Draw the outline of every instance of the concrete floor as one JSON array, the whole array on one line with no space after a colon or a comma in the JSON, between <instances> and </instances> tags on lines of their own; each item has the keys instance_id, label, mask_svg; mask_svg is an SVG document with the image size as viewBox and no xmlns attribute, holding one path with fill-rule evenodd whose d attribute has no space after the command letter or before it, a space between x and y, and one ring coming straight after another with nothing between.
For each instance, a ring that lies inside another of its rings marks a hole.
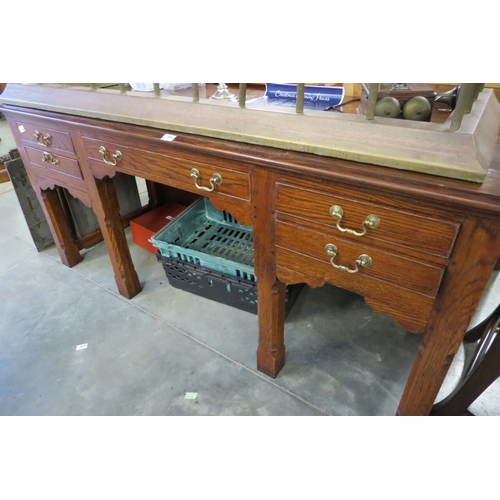
<instances>
[{"instance_id":1,"label":"concrete floor","mask_svg":"<svg viewBox=\"0 0 500 500\"><path fill-rule=\"evenodd\" d=\"M172 288L155 256L132 243L130 229L126 230L133 259L144 290L130 301L118 295L106 249L103 243L83 252L84 262L70 269L62 265L54 246L40 253L36 251L11 183L2 183L0 192L0 415L394 415L421 338L402 330L388 316L374 313L359 296L328 285L318 289L305 288L287 318L285 336L288 362L275 380L256 371L257 316ZM496 383L469 408L475 415L500 415L500 386ZM459 350L438 400L450 392L458 379L469 347ZM5 121L0 121L1 149L11 140ZM186 392L198 393L196 399L186 399ZM88 348L76 350L83 343Z\"/></svg>"}]
</instances>

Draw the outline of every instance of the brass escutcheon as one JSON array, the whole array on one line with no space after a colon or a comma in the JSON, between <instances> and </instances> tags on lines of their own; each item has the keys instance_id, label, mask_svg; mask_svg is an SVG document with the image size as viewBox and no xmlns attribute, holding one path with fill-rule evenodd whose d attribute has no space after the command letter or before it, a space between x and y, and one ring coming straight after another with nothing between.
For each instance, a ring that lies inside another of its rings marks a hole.
<instances>
[{"instance_id":1,"label":"brass escutcheon","mask_svg":"<svg viewBox=\"0 0 500 500\"><path fill-rule=\"evenodd\" d=\"M341 227L340 224L342 218L344 214L343 210L339 205L335 205L330 208L330 213L336 220L337 218L336 225L337 229L341 232L360 237L366 234L368 228L374 229L380 226L380 218L377 216L372 214L367 216L365 220L362 225L364 230L361 232L346 228Z\"/></svg>"},{"instance_id":2,"label":"brass escutcheon","mask_svg":"<svg viewBox=\"0 0 500 500\"><path fill-rule=\"evenodd\" d=\"M333 244L326 244L325 249L326 253L331 257L330 262L333 267L352 274L356 273L360 270L358 266L365 267L371 267L373 260L369 255L365 254L361 254L355 262L355 268L353 269L343 265L338 265L333 262L338 253L337 247Z\"/></svg>"},{"instance_id":3,"label":"brass escutcheon","mask_svg":"<svg viewBox=\"0 0 500 500\"><path fill-rule=\"evenodd\" d=\"M108 165L112 166L116 166L117 162L117 160L121 161L122 159L122 153L118 150L117 149L113 155L112 154L113 162L107 161L106 157L108 153L105 147L101 146L99 149L100 154L101 153L103 161Z\"/></svg>"},{"instance_id":4,"label":"brass escutcheon","mask_svg":"<svg viewBox=\"0 0 500 500\"><path fill-rule=\"evenodd\" d=\"M214 173L209 181L212 188L205 187L198 184L198 180L201 178L199 171L194 167L191 171L190 175L194 180L195 186L200 190L211 192L215 190L215 184L221 185L223 181L221 175L217 173Z\"/></svg>"}]
</instances>

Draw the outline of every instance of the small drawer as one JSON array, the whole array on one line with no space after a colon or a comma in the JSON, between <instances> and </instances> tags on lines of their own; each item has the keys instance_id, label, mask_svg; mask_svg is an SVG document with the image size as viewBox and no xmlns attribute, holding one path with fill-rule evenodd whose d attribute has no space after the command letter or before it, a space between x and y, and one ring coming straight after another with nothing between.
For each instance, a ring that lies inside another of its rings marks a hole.
<instances>
[{"instance_id":1,"label":"small drawer","mask_svg":"<svg viewBox=\"0 0 500 500\"><path fill-rule=\"evenodd\" d=\"M442 279L444 271L442 267L411 259L401 255L388 252L369 245L362 245L360 241L352 241L346 238L334 237L284 223L278 222L276 226L276 245L292 252L304 255L309 258L315 259L324 263L331 283L336 284L337 280L346 281L351 281L354 287L359 280L364 281L376 280L376 282L386 282L419 294L435 297ZM362 265L366 260L367 266Z\"/></svg>"},{"instance_id":2,"label":"small drawer","mask_svg":"<svg viewBox=\"0 0 500 500\"><path fill-rule=\"evenodd\" d=\"M65 176L69 176L78 179L83 179L79 164L77 160L65 157L61 155L28 147L25 147L26 152L31 164L56 172Z\"/></svg>"},{"instance_id":3,"label":"small drawer","mask_svg":"<svg viewBox=\"0 0 500 500\"><path fill-rule=\"evenodd\" d=\"M72 153L74 154L75 152L72 140L69 133L52 129L46 126L34 125L22 122L16 122L22 141L27 145L34 145L48 151Z\"/></svg>"},{"instance_id":4,"label":"small drawer","mask_svg":"<svg viewBox=\"0 0 500 500\"><path fill-rule=\"evenodd\" d=\"M380 204L366 203L361 199L339 197L332 189L332 194L321 193L279 183L277 190L277 211L297 217L297 224L302 222L298 219L303 219L303 224L307 226L308 222L329 227L329 234L337 234L353 241L359 241L362 245L382 243L387 248L393 244L412 250L447 258L452 250L460 225L459 223L400 211L390 207L384 207L382 198Z\"/></svg>"},{"instance_id":5,"label":"small drawer","mask_svg":"<svg viewBox=\"0 0 500 500\"><path fill-rule=\"evenodd\" d=\"M204 194L212 192L246 200L250 200L250 176L248 172L240 171L183 159L175 158L170 156L137 149L120 144L83 137L91 169L97 172L102 167L106 168L111 167L123 172L143 177L160 182L167 182L171 185L189 191Z\"/></svg>"},{"instance_id":6,"label":"small drawer","mask_svg":"<svg viewBox=\"0 0 500 500\"><path fill-rule=\"evenodd\" d=\"M376 312L388 314L405 329L414 333L423 333L433 306L434 298L372 278L362 273L351 275L333 268L328 260L322 261L277 246L276 251L276 270L277 276L282 282L290 284L301 283L306 283L312 287L322 286L326 282L364 296L365 300Z\"/></svg>"}]
</instances>

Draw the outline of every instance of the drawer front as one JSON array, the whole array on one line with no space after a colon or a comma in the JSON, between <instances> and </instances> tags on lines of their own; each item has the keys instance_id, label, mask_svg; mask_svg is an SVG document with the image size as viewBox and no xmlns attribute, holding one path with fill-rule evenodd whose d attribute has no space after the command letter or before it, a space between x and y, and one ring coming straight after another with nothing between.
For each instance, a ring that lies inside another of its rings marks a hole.
<instances>
[{"instance_id":1,"label":"drawer front","mask_svg":"<svg viewBox=\"0 0 500 500\"><path fill-rule=\"evenodd\" d=\"M43 125L33 125L24 122L16 121L16 125L19 130L20 136L24 144L42 148L43 149L50 152L62 152L75 154L75 152L72 140L70 134L66 132L55 130Z\"/></svg>"},{"instance_id":2,"label":"drawer front","mask_svg":"<svg viewBox=\"0 0 500 500\"><path fill-rule=\"evenodd\" d=\"M116 170L172 185L188 191L204 194L212 192L246 200L250 200L250 176L248 172L234 170L197 162L175 158L169 156L128 147L121 144L106 142L95 139L83 137L91 169L97 171L101 168L106 166L105 161L111 163ZM197 169L198 175L197 180L191 175L193 169ZM100 150L105 147L104 157ZM219 176L216 181L215 173Z\"/></svg>"},{"instance_id":3,"label":"drawer front","mask_svg":"<svg viewBox=\"0 0 500 500\"><path fill-rule=\"evenodd\" d=\"M297 254L301 254L310 259L315 259L324 266L324 273L319 276L325 276L330 283L343 286L347 283L352 288L358 287L358 282L364 284L358 292L366 291L364 287L366 283L372 282L377 283L383 282L403 288L419 294L435 297L443 276L444 268L414 260L367 245L362 245L360 241L354 242L346 238L339 237L335 238L324 234L280 222L276 226L276 242L277 246ZM359 263L364 260L362 256L368 256L367 260L371 260L369 267L364 267ZM372 285L369 290L376 286Z\"/></svg>"},{"instance_id":4,"label":"drawer front","mask_svg":"<svg viewBox=\"0 0 500 500\"><path fill-rule=\"evenodd\" d=\"M62 179L67 176L82 180L83 179L79 164L77 160L65 157L61 155L29 147L25 147L26 153L29 159L30 163L39 167L61 174Z\"/></svg>"},{"instance_id":5,"label":"drawer front","mask_svg":"<svg viewBox=\"0 0 500 500\"><path fill-rule=\"evenodd\" d=\"M450 254L457 236L460 224L456 222L446 221L421 216L384 207L382 199L380 204L366 203L362 200L344 198L337 195L332 191L332 195L307 190L279 183L277 190L277 210L304 220L306 226L309 220L314 223L327 226L335 233L362 244L377 244L377 242L404 247L412 250L447 258ZM378 227L371 227L367 221L368 216L376 216L378 220ZM347 228L360 234L366 230L366 234L359 236L340 231ZM333 217L331 213L332 207L340 207L340 216Z\"/></svg>"},{"instance_id":6,"label":"drawer front","mask_svg":"<svg viewBox=\"0 0 500 500\"><path fill-rule=\"evenodd\" d=\"M291 284L305 282L312 286L321 286L327 282L362 295L367 303L377 312L388 314L404 328L412 333L423 333L432 309L434 298L416 293L404 288L371 278L362 273L351 275L333 268L329 262L322 261L278 247L276 248L277 276L283 282Z\"/></svg>"}]
</instances>

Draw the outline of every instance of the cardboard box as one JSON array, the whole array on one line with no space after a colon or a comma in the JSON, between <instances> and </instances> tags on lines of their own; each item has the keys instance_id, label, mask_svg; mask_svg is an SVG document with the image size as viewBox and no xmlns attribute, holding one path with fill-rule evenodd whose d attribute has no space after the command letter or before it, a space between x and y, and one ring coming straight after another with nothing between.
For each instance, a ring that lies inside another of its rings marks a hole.
<instances>
[{"instance_id":1,"label":"cardboard box","mask_svg":"<svg viewBox=\"0 0 500 500\"><path fill-rule=\"evenodd\" d=\"M185 210L186 207L178 203L170 202L136 218L131 220L130 224L134 243L156 255L158 249L151 244L149 240L152 236L165 226L178 215Z\"/></svg>"}]
</instances>

